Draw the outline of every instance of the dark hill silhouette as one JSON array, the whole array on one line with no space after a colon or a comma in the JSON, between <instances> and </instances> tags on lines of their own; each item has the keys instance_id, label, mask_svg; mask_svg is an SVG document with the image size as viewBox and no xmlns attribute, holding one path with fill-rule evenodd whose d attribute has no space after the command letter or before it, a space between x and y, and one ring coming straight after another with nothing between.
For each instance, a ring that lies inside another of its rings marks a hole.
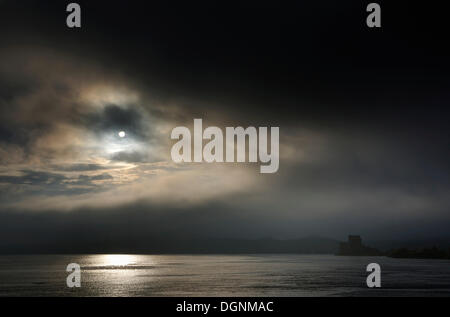
<instances>
[{"instance_id":1,"label":"dark hill silhouette","mask_svg":"<svg viewBox=\"0 0 450 317\"><path fill-rule=\"evenodd\" d=\"M450 259L450 249L440 249L436 247L431 248L413 249L402 248L388 251L387 256L395 258L404 258L427 259Z\"/></svg>"}]
</instances>

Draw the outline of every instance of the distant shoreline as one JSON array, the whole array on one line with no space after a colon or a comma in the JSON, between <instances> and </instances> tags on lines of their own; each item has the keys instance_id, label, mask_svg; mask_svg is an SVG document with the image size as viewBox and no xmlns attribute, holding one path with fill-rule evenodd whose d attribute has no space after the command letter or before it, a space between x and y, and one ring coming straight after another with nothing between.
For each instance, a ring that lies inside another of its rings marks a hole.
<instances>
[{"instance_id":1,"label":"distant shoreline","mask_svg":"<svg viewBox=\"0 0 450 317\"><path fill-rule=\"evenodd\" d=\"M443 249L435 247L431 247L433 248L429 248L413 249L403 248L392 250L387 252L386 256L393 258L398 258L421 259L441 259L450 260L450 249Z\"/></svg>"},{"instance_id":2,"label":"distant shoreline","mask_svg":"<svg viewBox=\"0 0 450 317\"><path fill-rule=\"evenodd\" d=\"M344 249L349 252L339 253L342 242L332 239L320 237L306 237L301 239L281 240L268 238L262 239L212 239L204 238L179 240L175 239L153 239L139 245L98 245L93 241L90 248L83 245L72 245L62 247L54 243L31 245L0 245L0 255L42 255L46 254L57 255L106 254L131 254L154 255L256 255L267 254L278 255L287 254L312 255L370 256L385 256L395 258L440 259L450 259L450 244L443 243L435 247L426 247L427 244L433 246L432 242L414 245L406 243L392 243L378 249L363 245L355 249Z\"/></svg>"}]
</instances>

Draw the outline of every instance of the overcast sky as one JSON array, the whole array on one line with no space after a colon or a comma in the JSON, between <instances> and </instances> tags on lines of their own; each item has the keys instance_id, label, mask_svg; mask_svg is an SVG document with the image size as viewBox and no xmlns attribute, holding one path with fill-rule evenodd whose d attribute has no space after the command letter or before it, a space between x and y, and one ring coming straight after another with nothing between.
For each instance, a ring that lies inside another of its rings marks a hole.
<instances>
[{"instance_id":1,"label":"overcast sky","mask_svg":"<svg viewBox=\"0 0 450 317\"><path fill-rule=\"evenodd\" d=\"M448 28L435 10L382 3L382 29L376 30L365 27L365 4L349 5L334 1L297 1L285 6L270 2L237 5L169 2L163 6L134 1L82 1L82 29L66 28L65 1L0 1L0 240L3 247L59 240L63 243L90 243L104 239L132 244L155 236L200 236L257 238L261 237L292 238L314 235L342 239L351 232L372 239L413 239L447 237L450 223L449 64L449 49L444 45ZM276 174L259 174L259 164L174 164L170 157L170 130L179 125L192 127L194 118L203 118L203 126L278 126L280 130L280 168ZM118 131L126 131L126 138L119 138Z\"/></svg>"}]
</instances>

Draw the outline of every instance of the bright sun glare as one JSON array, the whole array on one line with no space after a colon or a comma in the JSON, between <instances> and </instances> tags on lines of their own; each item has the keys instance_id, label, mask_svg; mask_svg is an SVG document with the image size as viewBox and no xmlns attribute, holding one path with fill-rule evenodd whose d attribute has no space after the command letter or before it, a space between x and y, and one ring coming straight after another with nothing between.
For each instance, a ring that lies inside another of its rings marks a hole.
<instances>
[{"instance_id":1,"label":"bright sun glare","mask_svg":"<svg viewBox=\"0 0 450 317\"><path fill-rule=\"evenodd\" d=\"M122 138L126 136L126 133L124 131L120 131L118 134L120 138L121 137Z\"/></svg>"},{"instance_id":2,"label":"bright sun glare","mask_svg":"<svg viewBox=\"0 0 450 317\"><path fill-rule=\"evenodd\" d=\"M104 255L104 261L105 265L114 266L124 266L135 263L137 261L136 260L135 256L131 255L121 254L106 254L108 255Z\"/></svg>"}]
</instances>

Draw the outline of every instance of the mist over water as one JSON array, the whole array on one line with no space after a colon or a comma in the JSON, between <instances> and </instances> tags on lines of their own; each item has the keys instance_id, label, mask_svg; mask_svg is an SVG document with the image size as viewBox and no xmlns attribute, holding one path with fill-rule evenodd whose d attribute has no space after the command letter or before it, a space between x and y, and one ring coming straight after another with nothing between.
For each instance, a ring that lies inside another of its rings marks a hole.
<instances>
[{"instance_id":1,"label":"mist over water","mask_svg":"<svg viewBox=\"0 0 450 317\"><path fill-rule=\"evenodd\" d=\"M384 257L344 257L329 255L140 255L105 255L22 255L0 256L0 296L415 296L450 295L450 261L440 260L406 259L396 259ZM366 265L374 261L381 266L381 289L369 289L366 285ZM66 283L66 266L70 263L78 263L81 267L81 288L67 288Z\"/></svg>"}]
</instances>

